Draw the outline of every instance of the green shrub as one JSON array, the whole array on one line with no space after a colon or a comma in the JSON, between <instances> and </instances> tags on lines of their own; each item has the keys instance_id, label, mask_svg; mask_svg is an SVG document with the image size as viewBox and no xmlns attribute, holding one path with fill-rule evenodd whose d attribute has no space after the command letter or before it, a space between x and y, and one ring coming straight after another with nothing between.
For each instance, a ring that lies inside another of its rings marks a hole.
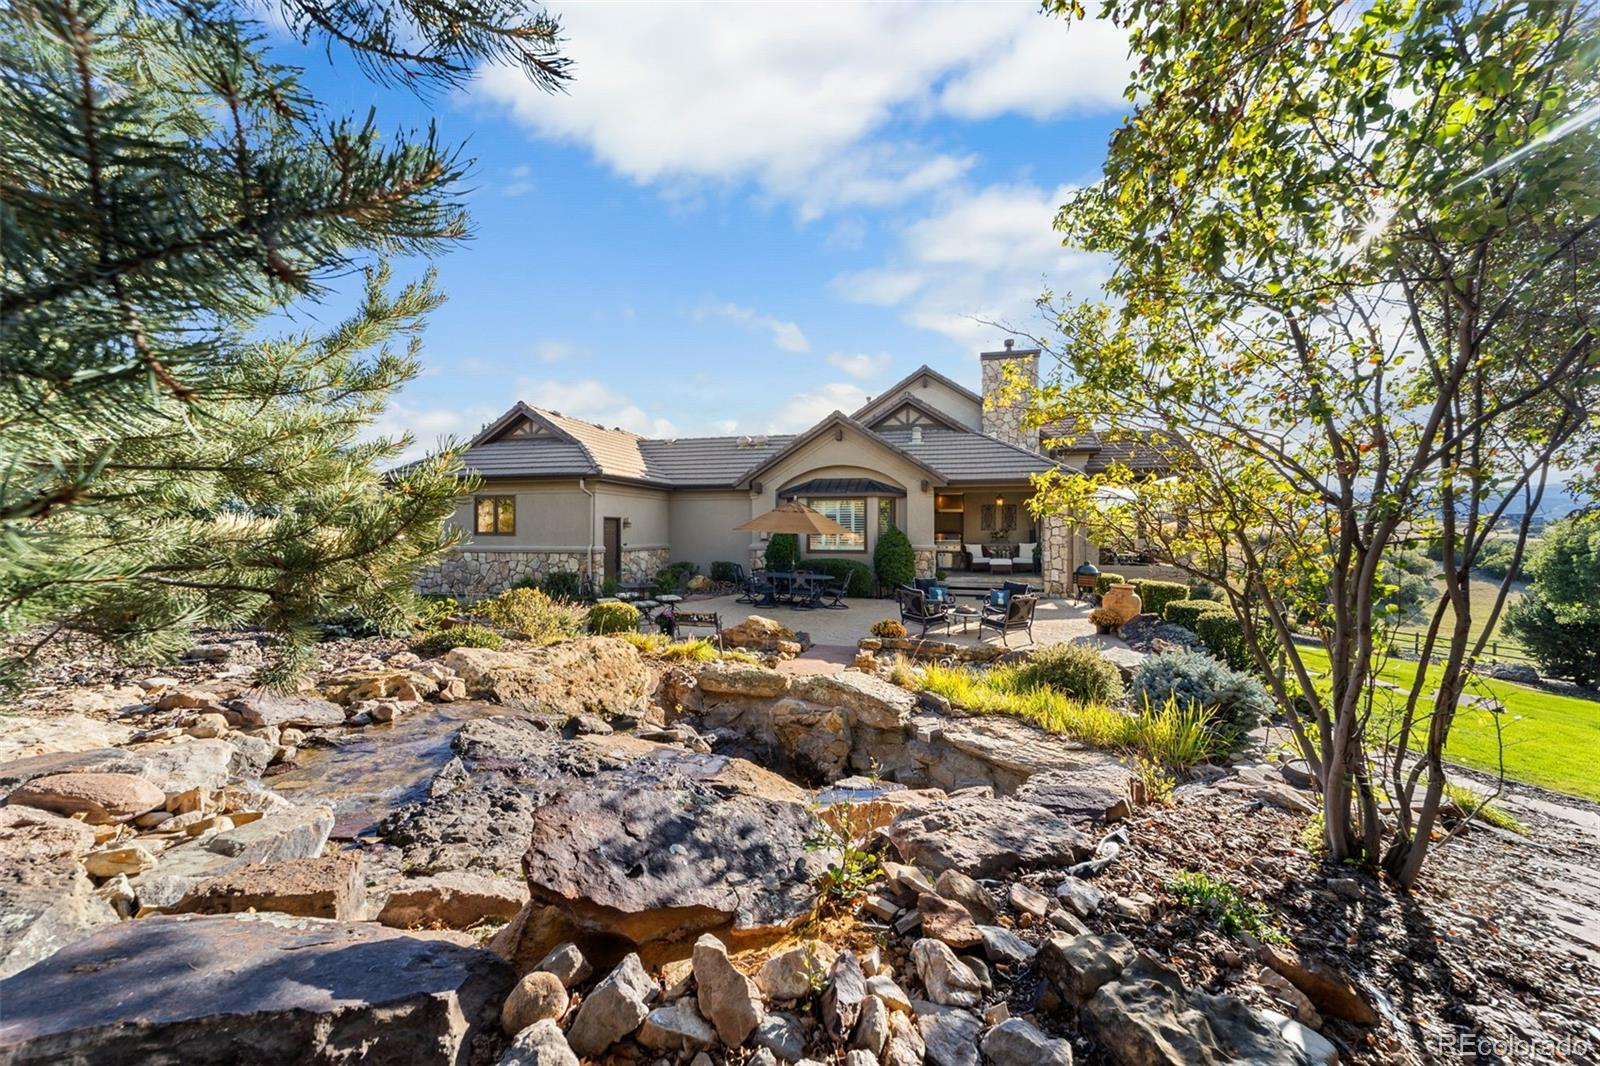
<instances>
[{"instance_id":1,"label":"green shrub","mask_svg":"<svg viewBox=\"0 0 1600 1066\"><path fill-rule=\"evenodd\" d=\"M1103 572L1098 575L1094 589L1095 593L1102 596L1107 592L1112 584L1121 584L1126 583L1124 575L1108 572Z\"/></svg>"},{"instance_id":2,"label":"green shrub","mask_svg":"<svg viewBox=\"0 0 1600 1066\"><path fill-rule=\"evenodd\" d=\"M721 583L730 583L737 580L737 564L731 561L719 561L711 562L709 574L712 580Z\"/></svg>"},{"instance_id":3,"label":"green shrub","mask_svg":"<svg viewBox=\"0 0 1600 1066\"><path fill-rule=\"evenodd\" d=\"M915 552L906 534L897 527L892 526L880 533L874 551L874 565L879 583L888 588L896 588L909 583L916 577L916 563Z\"/></svg>"},{"instance_id":4,"label":"green shrub","mask_svg":"<svg viewBox=\"0 0 1600 1066\"><path fill-rule=\"evenodd\" d=\"M1162 617L1167 622L1194 630L1199 618L1203 615L1219 612L1231 616L1231 608L1215 601L1204 599L1189 599L1170 602L1162 610Z\"/></svg>"},{"instance_id":5,"label":"green shrub","mask_svg":"<svg viewBox=\"0 0 1600 1066\"><path fill-rule=\"evenodd\" d=\"M1189 598L1197 601L1212 600L1220 602L1226 597L1223 591L1211 582L1204 579L1193 579L1188 583L1189 593Z\"/></svg>"},{"instance_id":6,"label":"green shrub","mask_svg":"<svg viewBox=\"0 0 1600 1066\"><path fill-rule=\"evenodd\" d=\"M582 629L583 611L577 606L554 599L539 589L527 588L512 588L476 605L473 612L497 628L520 633L533 643L548 644L575 637Z\"/></svg>"},{"instance_id":7,"label":"green shrub","mask_svg":"<svg viewBox=\"0 0 1600 1066\"><path fill-rule=\"evenodd\" d=\"M460 605L457 599L451 596L430 594L419 596L415 619L415 628L422 630L433 630L445 619L459 612Z\"/></svg>"},{"instance_id":8,"label":"green shrub","mask_svg":"<svg viewBox=\"0 0 1600 1066\"><path fill-rule=\"evenodd\" d=\"M1506 632L1522 644L1544 675L1570 680L1586 689L1600 685L1600 621L1561 621L1555 611L1542 597L1540 588L1536 584L1534 590L1524 598L1512 602L1505 611Z\"/></svg>"},{"instance_id":9,"label":"green shrub","mask_svg":"<svg viewBox=\"0 0 1600 1066\"><path fill-rule=\"evenodd\" d=\"M1118 668L1096 649L1084 645L1070 644L1056 644L1034 651L1018 667L1017 680L1024 688L1047 687L1076 700L1088 702L1116 703L1124 698L1124 689Z\"/></svg>"},{"instance_id":10,"label":"green shrub","mask_svg":"<svg viewBox=\"0 0 1600 1066\"><path fill-rule=\"evenodd\" d=\"M873 582L873 571L866 564L852 560L825 558L806 558L799 562L802 569L823 573L846 582L845 594L851 598L867 597L872 594Z\"/></svg>"},{"instance_id":11,"label":"green shrub","mask_svg":"<svg viewBox=\"0 0 1600 1066\"><path fill-rule=\"evenodd\" d=\"M479 625L465 625L432 631L426 634L414 644L417 653L425 655L439 655L458 647L497 649L503 645L503 638L493 630Z\"/></svg>"},{"instance_id":12,"label":"green shrub","mask_svg":"<svg viewBox=\"0 0 1600 1066\"><path fill-rule=\"evenodd\" d=\"M622 602L606 602L595 604L589 608L586 621L588 632L596 634L606 634L632 631L637 628L641 615L639 610L631 604Z\"/></svg>"},{"instance_id":13,"label":"green shrub","mask_svg":"<svg viewBox=\"0 0 1600 1066\"><path fill-rule=\"evenodd\" d=\"M1188 585L1178 582L1151 580L1135 581L1135 589L1141 600L1143 612L1161 614L1167 604L1188 598L1189 592Z\"/></svg>"},{"instance_id":14,"label":"green shrub","mask_svg":"<svg viewBox=\"0 0 1600 1066\"><path fill-rule=\"evenodd\" d=\"M1282 932L1271 920L1270 912L1260 905L1250 901L1227 881L1197 871L1178 873L1165 887L1181 903L1206 915L1223 933L1237 938L1246 935L1258 940L1280 943L1287 939Z\"/></svg>"},{"instance_id":15,"label":"green shrub","mask_svg":"<svg viewBox=\"0 0 1600 1066\"><path fill-rule=\"evenodd\" d=\"M551 598L568 602L576 602L582 598L582 578L577 572L557 571L547 575L541 585L542 591Z\"/></svg>"},{"instance_id":16,"label":"green shrub","mask_svg":"<svg viewBox=\"0 0 1600 1066\"><path fill-rule=\"evenodd\" d=\"M1132 698L1135 706L1160 707L1170 700L1215 711L1212 729L1230 739L1241 737L1274 710L1272 699L1259 681L1249 674L1234 670L1210 656L1192 650L1155 655L1145 660L1135 672L1132 685Z\"/></svg>"},{"instance_id":17,"label":"green shrub","mask_svg":"<svg viewBox=\"0 0 1600 1066\"><path fill-rule=\"evenodd\" d=\"M1194 630L1211 653L1237 670L1254 670L1256 663L1246 644L1242 625L1230 609L1201 615L1196 621ZM1270 657L1275 654L1276 642L1268 633L1260 632L1258 626L1258 637L1266 654Z\"/></svg>"},{"instance_id":18,"label":"green shrub","mask_svg":"<svg viewBox=\"0 0 1600 1066\"><path fill-rule=\"evenodd\" d=\"M768 569L780 571L792 570L799 558L799 544L797 534L774 534L769 538L764 553L764 559Z\"/></svg>"}]
</instances>

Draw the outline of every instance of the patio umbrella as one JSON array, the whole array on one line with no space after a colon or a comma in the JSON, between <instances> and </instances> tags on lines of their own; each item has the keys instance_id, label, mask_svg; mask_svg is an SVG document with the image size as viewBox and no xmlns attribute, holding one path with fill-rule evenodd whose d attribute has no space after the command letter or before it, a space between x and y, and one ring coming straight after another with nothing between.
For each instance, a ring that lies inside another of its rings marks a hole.
<instances>
[{"instance_id":1,"label":"patio umbrella","mask_svg":"<svg viewBox=\"0 0 1600 1066\"><path fill-rule=\"evenodd\" d=\"M770 511L735 527L739 531L804 534L851 534L852 530L796 501L792 500L781 504Z\"/></svg>"}]
</instances>

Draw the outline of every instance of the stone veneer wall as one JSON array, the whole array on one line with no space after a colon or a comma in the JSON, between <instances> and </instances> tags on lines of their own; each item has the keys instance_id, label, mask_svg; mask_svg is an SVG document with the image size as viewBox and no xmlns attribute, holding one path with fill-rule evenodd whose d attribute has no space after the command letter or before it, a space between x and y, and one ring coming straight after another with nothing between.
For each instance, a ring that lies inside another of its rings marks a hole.
<instances>
[{"instance_id":1,"label":"stone veneer wall","mask_svg":"<svg viewBox=\"0 0 1600 1066\"><path fill-rule=\"evenodd\" d=\"M417 584L418 593L446 595L469 601L497 594L525 577L541 582L553 572L581 573L585 571L585 551L486 551L468 549L455 552L420 575ZM625 549L622 554L621 579L627 581L651 580L671 559L667 548ZM603 551L597 548L592 555L593 572L598 575L604 571Z\"/></svg>"},{"instance_id":2,"label":"stone veneer wall","mask_svg":"<svg viewBox=\"0 0 1600 1066\"><path fill-rule=\"evenodd\" d=\"M1072 591L1072 570L1074 563L1072 548L1074 532L1066 517L1060 514L1049 514L1039 518L1040 552L1040 575L1045 594L1054 596L1067 595Z\"/></svg>"},{"instance_id":3,"label":"stone veneer wall","mask_svg":"<svg viewBox=\"0 0 1600 1066\"><path fill-rule=\"evenodd\" d=\"M982 405L981 428L987 434L1014 446L1037 452L1040 443L1039 430L1025 428L1023 423L1027 412L1027 402L995 403L995 394L1005 383L1005 368L1015 364L1024 384L1032 385L1037 383L1038 350L1012 350L1009 346L1005 351L983 353L980 358L981 372Z\"/></svg>"},{"instance_id":4,"label":"stone veneer wall","mask_svg":"<svg viewBox=\"0 0 1600 1066\"><path fill-rule=\"evenodd\" d=\"M936 562L936 550L919 548L914 550L915 560L915 574L920 577L934 577L937 571Z\"/></svg>"}]
</instances>

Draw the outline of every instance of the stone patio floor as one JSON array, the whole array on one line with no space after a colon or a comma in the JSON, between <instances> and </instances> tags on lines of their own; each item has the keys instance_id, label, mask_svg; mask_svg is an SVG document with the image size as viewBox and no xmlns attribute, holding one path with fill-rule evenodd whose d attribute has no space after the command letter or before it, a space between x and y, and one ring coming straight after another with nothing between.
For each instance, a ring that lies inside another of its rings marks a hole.
<instances>
[{"instance_id":1,"label":"stone patio floor","mask_svg":"<svg viewBox=\"0 0 1600 1066\"><path fill-rule=\"evenodd\" d=\"M692 597L684 602L683 609L700 612L717 611L725 630L754 614L776 620L795 631L808 633L813 646L806 654L786 665L789 672L826 673L842 669L852 661L858 640L869 636L870 627L879 620L900 618L897 605L893 599L847 599L848 609L822 609L800 610L782 606L766 607L738 603L735 594L708 598ZM1115 637L1097 637L1087 616L1091 606L1066 599L1041 599L1037 605L1031 646L1025 632L1009 634L1009 647L1020 649L1086 639L1096 643L1107 640L1121 644ZM978 626L973 619L963 634L961 622L954 623L948 630L936 628L929 630L928 638L974 647L980 643ZM983 643L1000 644L1000 637L989 630ZM958 603L976 605L978 600L961 597ZM910 634L919 635L914 626Z\"/></svg>"}]
</instances>

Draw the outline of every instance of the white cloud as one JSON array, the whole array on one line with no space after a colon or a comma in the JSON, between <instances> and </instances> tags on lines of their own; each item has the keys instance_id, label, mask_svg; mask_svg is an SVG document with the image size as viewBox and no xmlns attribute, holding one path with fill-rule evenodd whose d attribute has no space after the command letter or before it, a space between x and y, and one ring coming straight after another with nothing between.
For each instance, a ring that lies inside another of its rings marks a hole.
<instances>
[{"instance_id":1,"label":"white cloud","mask_svg":"<svg viewBox=\"0 0 1600 1066\"><path fill-rule=\"evenodd\" d=\"M409 434L414 440L400 455L398 462L410 462L436 450L446 438L464 440L474 434L486 423L502 412L484 406L432 408L410 405L400 398L389 402L361 436L365 441L380 437L393 439Z\"/></svg>"},{"instance_id":2,"label":"white cloud","mask_svg":"<svg viewBox=\"0 0 1600 1066\"><path fill-rule=\"evenodd\" d=\"M677 429L670 420L651 416L628 398L600 381L589 379L567 382L550 379L521 378L517 384L517 396L535 406L607 427L615 427L654 437L669 437L677 435Z\"/></svg>"},{"instance_id":3,"label":"white cloud","mask_svg":"<svg viewBox=\"0 0 1600 1066\"><path fill-rule=\"evenodd\" d=\"M1069 26L1040 14L1032 0L915 5L854 0L824 4L575 4L561 10L576 75L568 95L544 95L514 69L493 66L482 73L476 93L505 107L542 136L584 145L603 163L636 182L657 184L691 200L696 185L754 182L764 193L797 204L804 218L841 206L894 204L953 182L971 166L971 159L910 144L875 140L890 124L919 122L944 113L968 120L1012 112L1040 116L1119 105L1127 64L1118 31L1095 22Z\"/></svg>"},{"instance_id":4,"label":"white cloud","mask_svg":"<svg viewBox=\"0 0 1600 1066\"><path fill-rule=\"evenodd\" d=\"M730 303L703 306L694 312L694 317L698 320L717 317L770 332L777 347L785 351L800 353L810 351L810 345L803 332L797 324Z\"/></svg>"},{"instance_id":5,"label":"white cloud","mask_svg":"<svg viewBox=\"0 0 1600 1066\"><path fill-rule=\"evenodd\" d=\"M968 193L947 192L932 212L902 228L898 245L884 265L838 276L833 283L834 292L853 302L900 308L907 323L944 334L970 349L992 345L1001 337L992 322L1033 329L1038 323L1034 302L1046 287L1084 297L1093 296L1110 270L1105 257L1065 249L1053 227L1055 213L1073 189L1065 185L1049 189L1026 183L990 186Z\"/></svg>"},{"instance_id":6,"label":"white cloud","mask_svg":"<svg viewBox=\"0 0 1600 1066\"><path fill-rule=\"evenodd\" d=\"M536 343L534 347L534 355L541 362L548 364L563 361L577 354L578 349L570 343L552 339L544 339Z\"/></svg>"},{"instance_id":7,"label":"white cloud","mask_svg":"<svg viewBox=\"0 0 1600 1066\"><path fill-rule=\"evenodd\" d=\"M501 188L502 195L511 198L519 197L530 193L535 187L531 177L531 167L527 165L518 165L511 169L509 178Z\"/></svg>"},{"instance_id":8,"label":"white cloud","mask_svg":"<svg viewBox=\"0 0 1600 1066\"><path fill-rule=\"evenodd\" d=\"M766 418L766 432L774 433L795 432L807 429L836 410L848 413L861 407L867 401L867 395L857 384L841 382L824 384L814 389L796 394Z\"/></svg>"},{"instance_id":9,"label":"white cloud","mask_svg":"<svg viewBox=\"0 0 1600 1066\"><path fill-rule=\"evenodd\" d=\"M828 363L855 380L868 380L881 375L888 369L892 362L892 356L886 353L865 354L832 353L826 358Z\"/></svg>"}]
</instances>

